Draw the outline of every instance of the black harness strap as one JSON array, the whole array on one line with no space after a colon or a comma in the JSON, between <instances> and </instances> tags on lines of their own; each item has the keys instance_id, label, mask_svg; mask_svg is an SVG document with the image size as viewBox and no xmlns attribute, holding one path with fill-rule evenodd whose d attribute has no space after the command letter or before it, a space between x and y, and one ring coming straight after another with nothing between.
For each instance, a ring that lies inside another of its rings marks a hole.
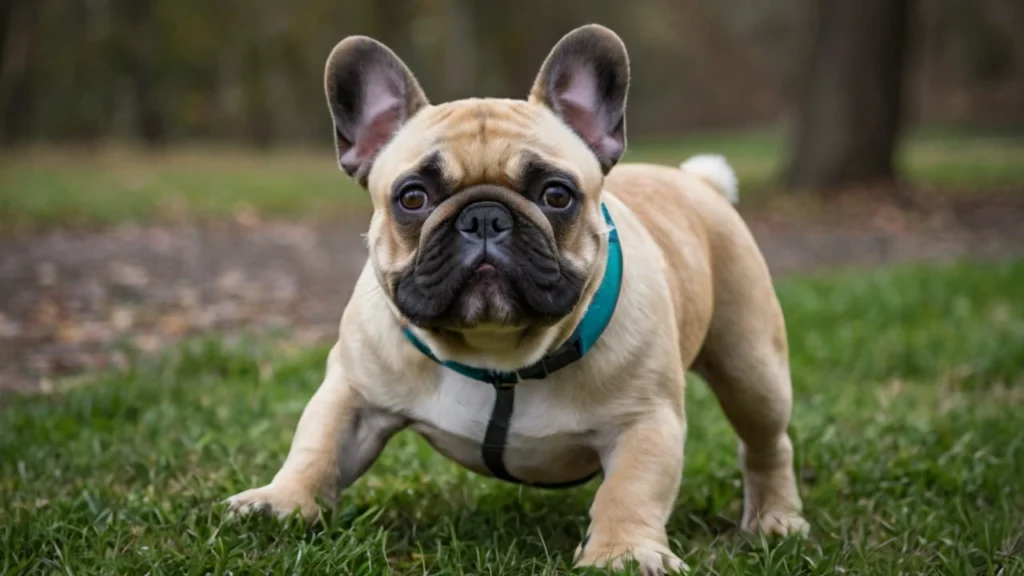
<instances>
[{"instance_id":1,"label":"black harness strap","mask_svg":"<svg viewBox=\"0 0 1024 576\"><path fill-rule=\"evenodd\" d=\"M555 489L574 487L587 483L601 471L599 470L581 479L563 483L528 483L515 478L506 468L504 460L504 451L507 444L507 438L511 423L511 418L514 410L515 384L496 378L493 384L496 394L494 403L481 448L483 462L493 476L502 480L519 484L526 484L534 487Z\"/></svg>"},{"instance_id":2,"label":"black harness strap","mask_svg":"<svg viewBox=\"0 0 1024 576\"><path fill-rule=\"evenodd\" d=\"M488 470L496 477L503 480L515 483L519 482L508 471L505 465L503 456L513 410L515 393L513 385L497 383L494 385L496 396L481 448L483 461Z\"/></svg>"},{"instance_id":3,"label":"black harness strap","mask_svg":"<svg viewBox=\"0 0 1024 576\"><path fill-rule=\"evenodd\" d=\"M544 379L549 375L581 359L583 355L580 335L574 332L566 343L553 352L534 364L517 371L518 380Z\"/></svg>"}]
</instances>

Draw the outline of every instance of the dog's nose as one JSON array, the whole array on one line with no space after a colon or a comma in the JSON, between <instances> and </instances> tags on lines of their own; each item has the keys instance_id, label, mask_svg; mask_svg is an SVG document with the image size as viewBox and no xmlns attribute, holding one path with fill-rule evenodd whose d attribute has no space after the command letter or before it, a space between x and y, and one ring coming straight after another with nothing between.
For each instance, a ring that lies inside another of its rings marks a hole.
<instances>
[{"instance_id":1,"label":"dog's nose","mask_svg":"<svg viewBox=\"0 0 1024 576\"><path fill-rule=\"evenodd\" d=\"M482 201L468 205L461 211L456 220L455 226L464 238L473 242L484 242L491 244L502 242L510 236L514 225L512 216L508 209L500 203L492 201Z\"/></svg>"}]
</instances>

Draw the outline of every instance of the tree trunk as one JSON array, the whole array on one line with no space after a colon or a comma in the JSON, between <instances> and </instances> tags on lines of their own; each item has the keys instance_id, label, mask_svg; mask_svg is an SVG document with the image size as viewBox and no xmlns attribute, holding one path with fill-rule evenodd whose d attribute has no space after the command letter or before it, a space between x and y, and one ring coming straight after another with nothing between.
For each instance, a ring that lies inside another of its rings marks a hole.
<instances>
[{"instance_id":1,"label":"tree trunk","mask_svg":"<svg viewBox=\"0 0 1024 576\"><path fill-rule=\"evenodd\" d=\"M127 80L128 98L134 106L134 129L145 145L154 148L162 146L167 138L167 126L160 102L160 93L155 58L158 29L155 0L115 0L109 4L113 21L110 45L110 56L115 64L113 73L120 75Z\"/></svg>"},{"instance_id":2,"label":"tree trunk","mask_svg":"<svg viewBox=\"0 0 1024 576\"><path fill-rule=\"evenodd\" d=\"M29 63L37 44L37 31L38 5L31 0L0 0L0 148L9 147L29 139L34 100Z\"/></svg>"},{"instance_id":3,"label":"tree trunk","mask_svg":"<svg viewBox=\"0 0 1024 576\"><path fill-rule=\"evenodd\" d=\"M467 98L476 95L477 86L476 71L476 40L474 26L475 22L473 0L447 0L445 7L447 23L445 38L445 75L447 86L446 96L451 99Z\"/></svg>"},{"instance_id":4,"label":"tree trunk","mask_svg":"<svg viewBox=\"0 0 1024 576\"><path fill-rule=\"evenodd\" d=\"M242 83L245 100L245 129L247 139L257 147L262 149L269 148L272 144L275 136L272 121L272 109L267 84L267 65L264 52L259 45L253 44L246 49L242 62Z\"/></svg>"},{"instance_id":5,"label":"tree trunk","mask_svg":"<svg viewBox=\"0 0 1024 576\"><path fill-rule=\"evenodd\" d=\"M910 0L815 0L817 28L798 100L796 123L786 182L793 187L823 190L864 183L891 182L895 180L894 156L901 118L903 81L910 15Z\"/></svg>"},{"instance_id":6,"label":"tree trunk","mask_svg":"<svg viewBox=\"0 0 1024 576\"><path fill-rule=\"evenodd\" d=\"M154 0L122 0L118 6L125 23L130 40L125 53L125 71L131 83L132 94L136 109L136 121L139 134L146 145L150 147L161 147L167 139L167 127L160 102L160 94L153 61L155 38L157 31Z\"/></svg>"}]
</instances>

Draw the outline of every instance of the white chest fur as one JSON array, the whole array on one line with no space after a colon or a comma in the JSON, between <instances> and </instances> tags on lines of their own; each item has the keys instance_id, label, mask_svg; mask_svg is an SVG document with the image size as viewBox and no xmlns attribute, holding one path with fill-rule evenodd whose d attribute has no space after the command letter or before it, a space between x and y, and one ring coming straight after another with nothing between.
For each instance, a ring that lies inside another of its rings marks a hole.
<instances>
[{"instance_id":1,"label":"white chest fur","mask_svg":"<svg viewBox=\"0 0 1024 576\"><path fill-rule=\"evenodd\" d=\"M594 471L599 460L589 441L590 434L598 425L592 418L580 413L562 400L557 387L572 384L553 376L545 380L525 381L516 386L513 411L505 452L505 464L513 474L525 480L551 482L575 480ZM433 394L424 395L416 405L412 406L409 415L414 422L413 428L420 432L441 452L472 469L483 471L480 450L497 394L493 387L449 370L440 370L440 380Z\"/></svg>"},{"instance_id":2,"label":"white chest fur","mask_svg":"<svg viewBox=\"0 0 1024 576\"><path fill-rule=\"evenodd\" d=\"M441 370L440 381L434 394L425 396L411 411L413 419L448 433L479 442L483 439L496 396L494 388L489 384L474 380L450 370ZM586 432L590 427L589 419L560 400L559 396L553 388L566 383L552 379L525 381L516 386L514 405L509 437L517 444Z\"/></svg>"}]
</instances>

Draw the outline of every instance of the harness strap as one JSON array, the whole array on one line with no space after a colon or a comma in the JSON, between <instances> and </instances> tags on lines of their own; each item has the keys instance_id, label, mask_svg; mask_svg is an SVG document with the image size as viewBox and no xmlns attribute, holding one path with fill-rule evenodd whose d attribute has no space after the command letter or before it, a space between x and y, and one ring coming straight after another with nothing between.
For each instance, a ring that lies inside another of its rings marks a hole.
<instances>
[{"instance_id":1,"label":"harness strap","mask_svg":"<svg viewBox=\"0 0 1024 576\"><path fill-rule=\"evenodd\" d=\"M503 456L509 430L511 418L513 412L515 391L512 385L494 384L496 396L481 448L482 456L485 465L496 478L510 482L517 483L517 479L510 474L505 465Z\"/></svg>"},{"instance_id":2,"label":"harness strap","mask_svg":"<svg viewBox=\"0 0 1024 576\"><path fill-rule=\"evenodd\" d=\"M515 477L507 470L504 460L504 451L507 444L507 437L514 407L515 387L509 384L495 383L496 396L481 448L482 457L485 465L494 477L512 483L528 485L532 487L554 489L575 487L587 483L600 473L600 469L582 479L561 483L530 483L524 482Z\"/></svg>"}]
</instances>

